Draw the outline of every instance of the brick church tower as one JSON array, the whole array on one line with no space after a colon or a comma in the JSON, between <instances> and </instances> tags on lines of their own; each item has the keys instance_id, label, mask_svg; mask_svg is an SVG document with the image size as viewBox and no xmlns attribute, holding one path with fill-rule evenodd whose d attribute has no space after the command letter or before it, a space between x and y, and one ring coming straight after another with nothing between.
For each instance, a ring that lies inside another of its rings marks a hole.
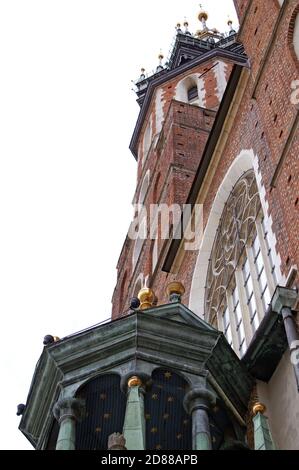
<instances>
[{"instance_id":1,"label":"brick church tower","mask_svg":"<svg viewBox=\"0 0 299 470\"><path fill-rule=\"evenodd\" d=\"M210 19L206 10L199 13L200 30L192 34L187 23L177 26L175 43L167 63L161 54L156 72L148 77L142 68L136 87L140 112L129 147L137 161L138 173L134 202L136 213L118 262L118 276L113 298L112 321L59 340L49 336L35 373L20 425L21 430L37 449L186 449L299 449L299 334L298 330L299 246L299 139L298 120L299 98L299 2L294 0L234 0L241 28L236 32L230 20L226 35L209 28Z\"/></svg>"}]
</instances>

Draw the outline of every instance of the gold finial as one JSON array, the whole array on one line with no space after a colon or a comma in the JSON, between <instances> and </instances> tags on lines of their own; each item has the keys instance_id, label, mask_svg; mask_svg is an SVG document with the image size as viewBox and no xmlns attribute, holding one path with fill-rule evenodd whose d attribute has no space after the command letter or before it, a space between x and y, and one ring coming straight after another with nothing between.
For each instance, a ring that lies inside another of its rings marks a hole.
<instances>
[{"instance_id":1,"label":"gold finial","mask_svg":"<svg viewBox=\"0 0 299 470\"><path fill-rule=\"evenodd\" d=\"M144 288L140 290L138 294L138 298L140 301L140 308L141 310L145 310L152 307L153 305L154 300L155 296L154 293L151 289L147 288Z\"/></svg>"},{"instance_id":2,"label":"gold finial","mask_svg":"<svg viewBox=\"0 0 299 470\"><path fill-rule=\"evenodd\" d=\"M266 406L263 404L259 402L256 402L253 406L252 411L254 415L257 415L259 413L264 414L266 411Z\"/></svg>"},{"instance_id":3,"label":"gold finial","mask_svg":"<svg viewBox=\"0 0 299 470\"><path fill-rule=\"evenodd\" d=\"M177 33L177 34L182 33L181 27L181 23L179 22L178 22L175 29L176 29Z\"/></svg>"},{"instance_id":4,"label":"gold finial","mask_svg":"<svg viewBox=\"0 0 299 470\"><path fill-rule=\"evenodd\" d=\"M158 58L160 62L164 59L164 56L161 49L160 52L158 56Z\"/></svg>"},{"instance_id":5,"label":"gold finial","mask_svg":"<svg viewBox=\"0 0 299 470\"><path fill-rule=\"evenodd\" d=\"M177 281L174 281L169 284L168 285L166 289L166 293L169 298L170 302L179 302L181 301L181 297L184 295L185 291L185 289L182 283Z\"/></svg>"},{"instance_id":6,"label":"gold finial","mask_svg":"<svg viewBox=\"0 0 299 470\"><path fill-rule=\"evenodd\" d=\"M141 73L144 74L145 72L145 68L142 67L141 69Z\"/></svg>"},{"instance_id":7,"label":"gold finial","mask_svg":"<svg viewBox=\"0 0 299 470\"><path fill-rule=\"evenodd\" d=\"M131 377L128 381L128 387L131 388L136 387L140 387L142 384L142 382L140 378L136 376Z\"/></svg>"},{"instance_id":8,"label":"gold finial","mask_svg":"<svg viewBox=\"0 0 299 470\"><path fill-rule=\"evenodd\" d=\"M188 28L189 28L189 23L186 17L184 19L184 24L183 22L185 29L185 34L187 35L191 35Z\"/></svg>"},{"instance_id":9,"label":"gold finial","mask_svg":"<svg viewBox=\"0 0 299 470\"><path fill-rule=\"evenodd\" d=\"M199 5L201 10L200 11L198 15L198 17L199 21L205 24L208 19L208 14L203 8L202 4Z\"/></svg>"}]
</instances>

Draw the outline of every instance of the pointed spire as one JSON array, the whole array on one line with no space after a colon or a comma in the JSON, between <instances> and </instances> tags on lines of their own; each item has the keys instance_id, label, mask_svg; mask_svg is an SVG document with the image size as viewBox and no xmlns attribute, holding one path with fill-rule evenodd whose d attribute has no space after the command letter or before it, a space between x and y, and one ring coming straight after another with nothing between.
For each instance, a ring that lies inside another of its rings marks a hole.
<instances>
[{"instance_id":1,"label":"pointed spire","mask_svg":"<svg viewBox=\"0 0 299 470\"><path fill-rule=\"evenodd\" d=\"M163 70L164 68L162 62L164 58L164 56L162 52L162 50L160 50L160 52L158 56L159 64L157 67L156 72L159 72Z\"/></svg>"}]
</instances>

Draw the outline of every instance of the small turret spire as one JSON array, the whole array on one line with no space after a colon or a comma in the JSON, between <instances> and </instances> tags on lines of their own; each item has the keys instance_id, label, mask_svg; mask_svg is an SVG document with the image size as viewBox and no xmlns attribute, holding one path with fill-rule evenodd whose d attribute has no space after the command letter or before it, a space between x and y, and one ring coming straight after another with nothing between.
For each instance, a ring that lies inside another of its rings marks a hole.
<instances>
[{"instance_id":1,"label":"small turret spire","mask_svg":"<svg viewBox=\"0 0 299 470\"><path fill-rule=\"evenodd\" d=\"M233 35L237 33L236 32L233 28L233 22L230 17L227 18L229 18L227 23L229 27L229 35Z\"/></svg>"},{"instance_id":2,"label":"small turret spire","mask_svg":"<svg viewBox=\"0 0 299 470\"><path fill-rule=\"evenodd\" d=\"M185 34L187 35L191 35L191 33L190 33L188 28L189 26L189 24L186 17L185 16L184 20Z\"/></svg>"},{"instance_id":3,"label":"small turret spire","mask_svg":"<svg viewBox=\"0 0 299 470\"><path fill-rule=\"evenodd\" d=\"M162 64L163 58L164 60L164 56L161 49L160 52L158 56L159 64L157 67L156 72L159 72L163 70L164 68Z\"/></svg>"},{"instance_id":4,"label":"small turret spire","mask_svg":"<svg viewBox=\"0 0 299 470\"><path fill-rule=\"evenodd\" d=\"M145 80L146 76L145 74L145 70L142 66L141 71L141 73L139 78L136 83L143 82L141 81Z\"/></svg>"},{"instance_id":5,"label":"small turret spire","mask_svg":"<svg viewBox=\"0 0 299 470\"><path fill-rule=\"evenodd\" d=\"M182 33L181 27L181 23L178 22L176 26L176 30L178 34L181 33Z\"/></svg>"}]
</instances>

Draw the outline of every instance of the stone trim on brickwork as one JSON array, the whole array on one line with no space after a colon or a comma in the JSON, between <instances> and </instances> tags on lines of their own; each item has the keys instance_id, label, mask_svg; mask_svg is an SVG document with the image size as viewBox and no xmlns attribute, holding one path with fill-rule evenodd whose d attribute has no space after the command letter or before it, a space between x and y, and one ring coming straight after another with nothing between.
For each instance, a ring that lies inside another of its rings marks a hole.
<instances>
[{"instance_id":1,"label":"stone trim on brickwork","mask_svg":"<svg viewBox=\"0 0 299 470\"><path fill-rule=\"evenodd\" d=\"M299 56L296 50L294 42L295 38L295 33L296 23L298 22L299 25L299 5L297 5L292 14L291 19L289 25L287 40L291 55L298 69L299 69ZM298 51L299 49L299 44L298 46Z\"/></svg>"},{"instance_id":2,"label":"stone trim on brickwork","mask_svg":"<svg viewBox=\"0 0 299 470\"><path fill-rule=\"evenodd\" d=\"M269 242L274 254L276 271L276 276L278 283L284 284L285 280L282 276L280 268L281 264L281 258L276 250L276 237L272 230L273 221L271 216L269 216L269 206L266 197L266 193L259 170L258 158L254 154L253 149L249 150L243 150L236 158L227 172L218 190L212 206L197 259L192 281L189 300L189 308L203 318L205 310L205 293L207 272L211 253L217 230L223 211L226 202L233 188L241 176L250 169L254 169L256 179L265 219L265 225L269 235Z\"/></svg>"}]
</instances>

